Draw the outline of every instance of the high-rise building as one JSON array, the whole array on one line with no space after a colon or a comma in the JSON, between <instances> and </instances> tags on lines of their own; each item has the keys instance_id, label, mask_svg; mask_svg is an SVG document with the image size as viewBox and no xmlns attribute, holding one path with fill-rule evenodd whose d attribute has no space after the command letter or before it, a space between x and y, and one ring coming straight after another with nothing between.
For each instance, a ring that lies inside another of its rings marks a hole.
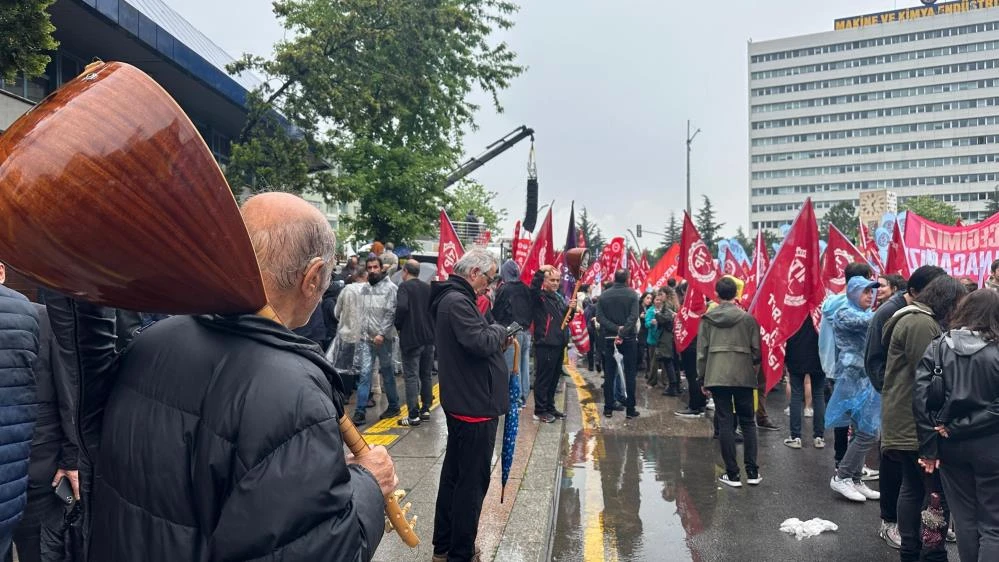
<instances>
[{"instance_id":1,"label":"high-rise building","mask_svg":"<svg viewBox=\"0 0 999 562\"><path fill-rule=\"evenodd\" d=\"M812 197L819 217L841 200L857 206L861 190L888 190L897 194L900 206L909 198L925 194L954 205L965 223L984 219L987 202L999 186L999 0L961 0L836 20L832 31L749 44L750 226L773 230L793 220L806 197Z\"/></svg>"}]
</instances>

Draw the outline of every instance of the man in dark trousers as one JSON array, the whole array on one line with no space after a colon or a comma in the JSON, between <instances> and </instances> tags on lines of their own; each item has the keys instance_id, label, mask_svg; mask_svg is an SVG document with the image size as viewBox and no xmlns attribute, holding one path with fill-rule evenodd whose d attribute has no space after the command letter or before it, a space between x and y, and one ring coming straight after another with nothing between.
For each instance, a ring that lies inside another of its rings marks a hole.
<instances>
[{"instance_id":1,"label":"man in dark trousers","mask_svg":"<svg viewBox=\"0 0 999 562\"><path fill-rule=\"evenodd\" d=\"M544 265L535 273L531 285L534 332L535 366L536 371L534 419L548 423L564 418L564 414L555 408L554 397L562 365L563 356L569 340L568 329L561 326L567 310L564 298L558 291L561 279L559 271L551 265ZM569 302L569 310L575 311L575 299Z\"/></svg>"},{"instance_id":2,"label":"man in dark trousers","mask_svg":"<svg viewBox=\"0 0 999 562\"><path fill-rule=\"evenodd\" d=\"M414 260L408 260L403 267L402 283L398 287L395 320L395 324L399 333L400 349L402 355L408 415L397 422L403 426L418 426L423 421L430 419L430 407L433 401L431 372L434 354L433 340L434 336L433 324L429 309L430 297L430 285L419 279L420 265Z\"/></svg>"},{"instance_id":3,"label":"man in dark trousers","mask_svg":"<svg viewBox=\"0 0 999 562\"><path fill-rule=\"evenodd\" d=\"M532 321L533 304L530 287L520 280L521 271L515 260L509 259L501 267L502 284L497 291L493 311L493 315L497 323L508 326L515 322L524 328L515 337L520 349L519 365L514 365L515 351L513 346L507 349L505 357L511 376L515 370L519 373L520 391L520 408L525 405L531 388L530 373L531 334L528 329Z\"/></svg>"},{"instance_id":4,"label":"man in dark trousers","mask_svg":"<svg viewBox=\"0 0 999 562\"><path fill-rule=\"evenodd\" d=\"M508 372L503 353L512 340L503 326L487 323L476 307L476 295L485 292L498 277L499 262L493 254L482 248L472 248L458 260L448 280L431 284L431 314L434 319L441 403L446 415L448 435L435 510L433 542L433 562L463 562L480 559L475 544L481 508L488 486L499 417L510 410Z\"/></svg>"},{"instance_id":5,"label":"man in dark trousers","mask_svg":"<svg viewBox=\"0 0 999 562\"><path fill-rule=\"evenodd\" d=\"M6 276L5 266L0 262L0 362L3 366L4 375L2 392L3 406L3 416L0 420L0 455L3 459L4 465L0 475L0 557L7 553L11 544L12 536L24 509L29 480L29 453L36 416L36 386L32 368L37 356L39 345L39 330L37 314L32 304L20 293L3 286Z\"/></svg>"},{"instance_id":6,"label":"man in dark trousers","mask_svg":"<svg viewBox=\"0 0 999 562\"><path fill-rule=\"evenodd\" d=\"M626 418L631 419L640 416L635 407L636 401L635 397L637 369L637 336L639 312L639 301L638 294L628 286L629 274L628 270L619 270L615 272L613 285L602 293L597 305L597 320L600 327L600 337L603 341L604 359L604 416L608 418L612 417L615 403L614 382L618 375L614 352L616 348L623 356L625 387L627 393L626 404Z\"/></svg>"}]
</instances>

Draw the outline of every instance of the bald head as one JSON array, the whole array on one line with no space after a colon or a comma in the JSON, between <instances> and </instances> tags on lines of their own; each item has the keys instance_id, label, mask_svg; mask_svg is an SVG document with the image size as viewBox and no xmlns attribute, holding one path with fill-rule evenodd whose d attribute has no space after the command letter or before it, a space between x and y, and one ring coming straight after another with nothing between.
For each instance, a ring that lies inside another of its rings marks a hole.
<instances>
[{"instance_id":1,"label":"bald head","mask_svg":"<svg viewBox=\"0 0 999 562\"><path fill-rule=\"evenodd\" d=\"M270 292L293 292L301 288L304 277L310 273L313 265L321 265L316 271L321 288L320 293L328 286L331 271L334 264L335 238L333 231L321 212L303 199L292 194L275 192L257 195L247 200L240 210L259 264L266 289Z\"/></svg>"}]
</instances>

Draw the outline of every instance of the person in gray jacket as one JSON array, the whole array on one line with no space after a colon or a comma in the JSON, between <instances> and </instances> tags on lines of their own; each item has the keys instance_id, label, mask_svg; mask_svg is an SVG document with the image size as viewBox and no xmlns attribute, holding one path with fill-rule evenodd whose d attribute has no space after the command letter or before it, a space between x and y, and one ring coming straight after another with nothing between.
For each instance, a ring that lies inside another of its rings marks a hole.
<instances>
[{"instance_id":1,"label":"person in gray jacket","mask_svg":"<svg viewBox=\"0 0 999 562\"><path fill-rule=\"evenodd\" d=\"M754 318L737 305L737 285L730 277L722 277L715 285L720 304L703 314L697 337L697 375L703 382L703 387L714 396L718 421L720 448L726 471L718 480L731 487L741 487L740 473L736 458L734 414L738 419L744 439L744 462L748 485L757 485L762 481L757 464L757 428L755 422L754 391L757 386L757 371L761 362L760 329Z\"/></svg>"},{"instance_id":2,"label":"person in gray jacket","mask_svg":"<svg viewBox=\"0 0 999 562\"><path fill-rule=\"evenodd\" d=\"M353 421L359 425L366 423L366 410L371 387L375 360L378 361L383 389L388 400L388 407L380 416L381 420L398 416L401 411L398 392L394 375L394 367L392 354L397 332L394 323L397 301L397 288L383 271L382 259L372 254L366 261L365 266L368 284L360 288L360 309L361 325L360 340L357 350L360 355L360 376L357 399Z\"/></svg>"}]
</instances>

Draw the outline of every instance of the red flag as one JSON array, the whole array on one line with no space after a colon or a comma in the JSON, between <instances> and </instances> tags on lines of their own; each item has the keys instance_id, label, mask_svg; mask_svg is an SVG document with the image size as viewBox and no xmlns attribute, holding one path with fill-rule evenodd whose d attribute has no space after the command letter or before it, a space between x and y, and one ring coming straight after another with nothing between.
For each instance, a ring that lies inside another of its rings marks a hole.
<instances>
[{"instance_id":1,"label":"red flag","mask_svg":"<svg viewBox=\"0 0 999 562\"><path fill-rule=\"evenodd\" d=\"M872 264L879 273L884 270L884 265L881 260L880 253L875 240L871 236L868 227L861 221L859 224L859 237L858 235L859 248L869 263Z\"/></svg>"},{"instance_id":2,"label":"red flag","mask_svg":"<svg viewBox=\"0 0 999 562\"><path fill-rule=\"evenodd\" d=\"M600 277L602 272L602 265L601 260L594 260L589 267L581 279L581 283L585 285L591 285L597 281L598 277Z\"/></svg>"},{"instance_id":3,"label":"red flag","mask_svg":"<svg viewBox=\"0 0 999 562\"><path fill-rule=\"evenodd\" d=\"M519 236L516 232L519 232L520 228L520 223L518 220L517 227L517 231L515 232L513 252L513 259L522 270L526 260L530 249L531 241L530 231L524 230L524 236Z\"/></svg>"},{"instance_id":4,"label":"red flag","mask_svg":"<svg viewBox=\"0 0 999 562\"><path fill-rule=\"evenodd\" d=\"M628 268L630 275L629 280L629 284L631 288L637 291L644 291L645 285L645 280L644 273L642 269L640 261L631 249L630 251L629 249L627 259Z\"/></svg>"},{"instance_id":5,"label":"red flag","mask_svg":"<svg viewBox=\"0 0 999 562\"><path fill-rule=\"evenodd\" d=\"M612 276L616 270L621 268L625 258L625 242L623 237L615 237L604 247L601 258L602 267L605 277Z\"/></svg>"},{"instance_id":6,"label":"red flag","mask_svg":"<svg viewBox=\"0 0 999 562\"><path fill-rule=\"evenodd\" d=\"M731 251L726 249L725 252L725 259L723 265L723 273L737 278L744 281L747 279L748 275L744 267L735 257Z\"/></svg>"},{"instance_id":7,"label":"red flag","mask_svg":"<svg viewBox=\"0 0 999 562\"><path fill-rule=\"evenodd\" d=\"M964 224L961 218L960 217L956 220L955 225L957 227L964 227Z\"/></svg>"},{"instance_id":8,"label":"red flag","mask_svg":"<svg viewBox=\"0 0 999 562\"><path fill-rule=\"evenodd\" d=\"M753 263L751 264L744 288L742 302L743 307L747 309L751 303L759 281L763 278L769 266L769 255L766 249L765 238L762 229L758 231L754 248Z\"/></svg>"},{"instance_id":9,"label":"red flag","mask_svg":"<svg viewBox=\"0 0 999 562\"><path fill-rule=\"evenodd\" d=\"M834 225L830 224L827 245L822 260L822 280L826 289L835 295L845 290L846 282L844 270L851 263L867 263L866 259L859 249L850 242Z\"/></svg>"},{"instance_id":10,"label":"red flag","mask_svg":"<svg viewBox=\"0 0 999 562\"><path fill-rule=\"evenodd\" d=\"M695 287L703 294L715 299L715 284L720 276L711 253L694 226L689 216L685 212L684 217L684 223L681 236L681 257L679 266L678 275L687 281L689 287Z\"/></svg>"},{"instance_id":11,"label":"red flag","mask_svg":"<svg viewBox=\"0 0 999 562\"><path fill-rule=\"evenodd\" d=\"M582 248L586 248L587 246L584 234L581 230L577 233L578 238L577 243L577 247Z\"/></svg>"},{"instance_id":12,"label":"red flag","mask_svg":"<svg viewBox=\"0 0 999 562\"><path fill-rule=\"evenodd\" d=\"M584 314L577 313L569 323L570 336L578 352L582 354L588 353L590 349L590 342L586 326Z\"/></svg>"},{"instance_id":13,"label":"red flag","mask_svg":"<svg viewBox=\"0 0 999 562\"><path fill-rule=\"evenodd\" d=\"M657 289L667 284L670 278L675 277L679 264L680 248L679 244L673 244L650 271L647 277L647 283Z\"/></svg>"},{"instance_id":14,"label":"red flag","mask_svg":"<svg viewBox=\"0 0 999 562\"><path fill-rule=\"evenodd\" d=\"M643 252L641 256L640 265L641 269L643 273L643 277L647 280L650 269L651 269L648 260L648 256L647 252Z\"/></svg>"},{"instance_id":15,"label":"red flag","mask_svg":"<svg viewBox=\"0 0 999 562\"><path fill-rule=\"evenodd\" d=\"M452 272L455 264L462 257L464 252L463 247L446 212L442 209L440 212L440 230L438 250L437 273L435 279L439 281L445 280Z\"/></svg>"},{"instance_id":16,"label":"red flag","mask_svg":"<svg viewBox=\"0 0 999 562\"><path fill-rule=\"evenodd\" d=\"M899 224L895 220L893 229L892 239L889 245L886 264L883 273L886 274L900 274L903 278L908 279L911 273L907 257L907 253L904 241Z\"/></svg>"},{"instance_id":17,"label":"red flag","mask_svg":"<svg viewBox=\"0 0 999 562\"><path fill-rule=\"evenodd\" d=\"M697 334L701 317L707 310L706 298L695 285L689 285L682 304L674 322L674 340L676 352L682 352L689 346Z\"/></svg>"},{"instance_id":18,"label":"red flag","mask_svg":"<svg viewBox=\"0 0 999 562\"><path fill-rule=\"evenodd\" d=\"M480 234L475 240L473 244L475 245L484 246L488 245L491 240L491 230L486 230Z\"/></svg>"},{"instance_id":19,"label":"red flag","mask_svg":"<svg viewBox=\"0 0 999 562\"><path fill-rule=\"evenodd\" d=\"M552 211L550 206L548 212L533 243L530 248L521 275L521 280L529 285L535 272L543 265L550 264L554 261L554 257L552 226Z\"/></svg>"},{"instance_id":20,"label":"red flag","mask_svg":"<svg viewBox=\"0 0 999 562\"><path fill-rule=\"evenodd\" d=\"M813 206L809 197L805 202L766 274L761 281L749 311L761 326L761 348L767 391L780 380L783 369L786 340L796 332L813 310L821 305L825 292L820 276L819 239Z\"/></svg>"}]
</instances>

